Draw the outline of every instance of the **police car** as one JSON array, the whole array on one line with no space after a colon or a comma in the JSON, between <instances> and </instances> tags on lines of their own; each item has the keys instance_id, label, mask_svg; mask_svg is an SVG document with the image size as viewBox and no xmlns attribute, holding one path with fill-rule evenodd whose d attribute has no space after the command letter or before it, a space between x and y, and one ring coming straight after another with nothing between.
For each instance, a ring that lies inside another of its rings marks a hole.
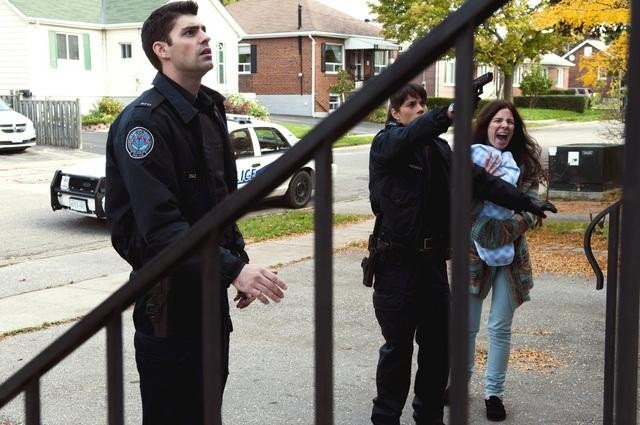
<instances>
[{"instance_id":1,"label":"police car","mask_svg":"<svg viewBox=\"0 0 640 425\"><path fill-rule=\"evenodd\" d=\"M238 187L242 187L261 173L269 165L285 153L298 139L286 127L270 122L256 120L249 116L228 114L228 127L231 143L236 156ZM54 211L64 209L105 219L105 157L99 157L74 166L56 171L50 185L51 206ZM301 208L307 205L312 195L315 169L312 160L298 170L271 193L268 197L281 197L289 208ZM335 175L335 164L333 170Z\"/></svg>"}]
</instances>

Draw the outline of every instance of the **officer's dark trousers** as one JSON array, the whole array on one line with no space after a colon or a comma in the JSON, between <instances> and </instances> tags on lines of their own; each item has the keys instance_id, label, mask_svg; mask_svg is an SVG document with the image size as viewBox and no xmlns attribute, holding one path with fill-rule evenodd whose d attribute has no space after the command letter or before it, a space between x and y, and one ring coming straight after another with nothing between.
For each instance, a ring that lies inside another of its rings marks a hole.
<instances>
[{"instance_id":1,"label":"officer's dark trousers","mask_svg":"<svg viewBox=\"0 0 640 425\"><path fill-rule=\"evenodd\" d=\"M165 338L159 338L136 332L134 339L136 354L136 361L139 374L143 413L143 425L203 425L203 404L201 348L199 343L178 343ZM223 354L223 387L228 375L228 361L229 333L226 332Z\"/></svg>"},{"instance_id":2,"label":"officer's dark trousers","mask_svg":"<svg viewBox=\"0 0 640 425\"><path fill-rule=\"evenodd\" d=\"M433 257L386 251L376 269L375 289L373 299L376 316L385 341L381 348L376 377L377 395L373 400L372 423L379 425L398 425L401 414L409 391L414 337L418 347L418 367L416 373L413 404L414 418L417 424L439 424L443 417L443 395L448 377L448 329L449 289L444 255Z\"/></svg>"}]
</instances>

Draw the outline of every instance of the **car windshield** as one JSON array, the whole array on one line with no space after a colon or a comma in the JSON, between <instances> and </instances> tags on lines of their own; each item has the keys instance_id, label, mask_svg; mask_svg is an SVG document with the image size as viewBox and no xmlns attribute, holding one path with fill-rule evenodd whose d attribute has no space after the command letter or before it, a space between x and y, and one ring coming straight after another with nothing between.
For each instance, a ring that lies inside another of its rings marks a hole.
<instances>
[{"instance_id":1,"label":"car windshield","mask_svg":"<svg viewBox=\"0 0 640 425\"><path fill-rule=\"evenodd\" d=\"M5 111L12 110L12 108L10 106L0 99L0 111Z\"/></svg>"}]
</instances>

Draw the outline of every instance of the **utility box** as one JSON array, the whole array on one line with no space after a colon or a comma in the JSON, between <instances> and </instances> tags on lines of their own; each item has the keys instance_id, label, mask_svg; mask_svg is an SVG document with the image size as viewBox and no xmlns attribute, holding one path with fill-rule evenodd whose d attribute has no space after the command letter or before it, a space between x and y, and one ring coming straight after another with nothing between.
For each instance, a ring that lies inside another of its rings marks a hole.
<instances>
[{"instance_id":1,"label":"utility box","mask_svg":"<svg viewBox=\"0 0 640 425\"><path fill-rule=\"evenodd\" d=\"M604 192L622 187L624 144L593 143L592 144L571 144L549 148L549 189L555 191L582 192Z\"/></svg>"}]
</instances>

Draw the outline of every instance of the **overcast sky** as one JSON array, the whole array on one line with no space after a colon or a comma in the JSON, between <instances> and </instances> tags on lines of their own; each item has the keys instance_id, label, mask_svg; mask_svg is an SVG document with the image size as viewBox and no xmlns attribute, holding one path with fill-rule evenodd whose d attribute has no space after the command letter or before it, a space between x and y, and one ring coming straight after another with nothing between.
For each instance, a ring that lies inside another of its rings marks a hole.
<instances>
[{"instance_id":1,"label":"overcast sky","mask_svg":"<svg viewBox=\"0 0 640 425\"><path fill-rule=\"evenodd\" d=\"M320 2L330 6L343 12L351 15L359 19L363 20L368 17L370 17L370 12L368 7L367 2L372 0L317 0Z\"/></svg>"}]
</instances>

